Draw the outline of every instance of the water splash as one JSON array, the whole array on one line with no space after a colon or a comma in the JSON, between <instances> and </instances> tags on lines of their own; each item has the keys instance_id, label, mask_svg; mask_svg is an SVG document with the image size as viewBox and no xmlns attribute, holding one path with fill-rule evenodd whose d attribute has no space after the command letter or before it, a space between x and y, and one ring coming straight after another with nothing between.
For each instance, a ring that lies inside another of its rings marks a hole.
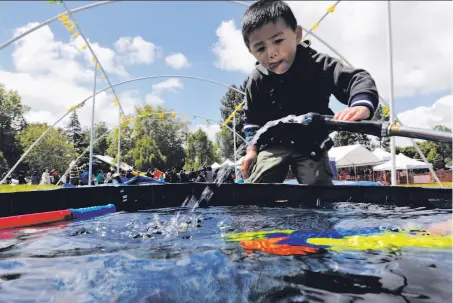
<instances>
[{"instance_id":1,"label":"water splash","mask_svg":"<svg viewBox=\"0 0 453 303\"><path fill-rule=\"evenodd\" d=\"M192 221L188 217L192 213L203 203L203 205L208 206L215 193L215 189L221 186L226 181L233 171L236 175L236 164L234 164L233 168L227 165L220 167L214 182L215 187L206 186L199 198L198 198L193 195L187 197L181 206L189 209L185 215L181 215L181 212L177 212L176 216L171 220L170 227L171 230L177 230L182 227L185 228L184 222ZM248 143L244 143L239 146L233 156L234 159L243 152L248 146L257 144L261 137L272 128L277 126L280 124L295 124L308 125L312 123L313 119L313 115L308 114L298 116L294 115L290 115L286 117L266 123L263 127L259 129L253 138Z\"/></svg>"}]
</instances>

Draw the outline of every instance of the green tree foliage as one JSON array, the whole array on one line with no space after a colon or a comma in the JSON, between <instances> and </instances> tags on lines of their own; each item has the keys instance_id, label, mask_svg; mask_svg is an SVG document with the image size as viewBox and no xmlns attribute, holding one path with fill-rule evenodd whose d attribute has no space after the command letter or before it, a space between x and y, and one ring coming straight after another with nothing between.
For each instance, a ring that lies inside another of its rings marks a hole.
<instances>
[{"instance_id":1,"label":"green tree foliage","mask_svg":"<svg viewBox=\"0 0 453 303\"><path fill-rule=\"evenodd\" d=\"M24 161L26 162L31 170L36 170L40 172L47 168L50 170L53 169L57 169L61 172L65 171L69 164L76 156L75 150L72 144L65 135L61 134L58 130L52 129L30 152ZM49 127L47 124L41 124L35 123L33 124L29 124L27 128L19 135L20 145L25 150L38 139L37 138Z\"/></svg>"},{"instance_id":2,"label":"green tree foliage","mask_svg":"<svg viewBox=\"0 0 453 303\"><path fill-rule=\"evenodd\" d=\"M452 146L448 144L444 143L440 143L431 141L423 141L425 142L417 143L428 161L432 164L434 168L440 169L445 167L451 165L452 158ZM421 158L413 145L408 147L397 147L397 152L401 152L405 155L411 158L421 160ZM451 129L445 126L437 125L432 129L440 131L451 132Z\"/></svg>"},{"instance_id":3,"label":"green tree foliage","mask_svg":"<svg viewBox=\"0 0 453 303\"><path fill-rule=\"evenodd\" d=\"M216 139L219 150L219 154L222 159L232 159L234 152L234 143L233 134L230 130L226 128L222 128L216 135L217 139ZM226 93L221 100L221 105L220 109L222 120L225 121L236 108L238 105L244 101L244 95L230 88ZM236 124L236 132L244 136L242 131L245 121L242 111L238 111L235 116ZM235 85L231 86L244 92L247 82L247 78L239 88ZM243 142L239 137L236 137L236 142L238 148ZM233 128L233 120L229 124L230 127Z\"/></svg>"},{"instance_id":4,"label":"green tree foliage","mask_svg":"<svg viewBox=\"0 0 453 303\"><path fill-rule=\"evenodd\" d=\"M93 150L94 154L102 155L106 155L107 153L108 145L107 136L104 136L103 138L98 141L97 142L93 147ZM95 124L94 131L94 140L101 137L103 135L109 131L109 130L106 125L105 122L100 122Z\"/></svg>"},{"instance_id":5,"label":"green tree foliage","mask_svg":"<svg viewBox=\"0 0 453 303\"><path fill-rule=\"evenodd\" d=\"M197 170L205 166L210 166L214 162L219 161L218 157L215 152L214 144L209 139L206 133L205 133L201 128L194 133L188 135L186 143L186 156L185 165L184 169L189 170Z\"/></svg>"},{"instance_id":6,"label":"green tree foliage","mask_svg":"<svg viewBox=\"0 0 453 303\"><path fill-rule=\"evenodd\" d=\"M130 153L134 161L133 163L135 167L142 171L146 171L150 167L162 166L163 163L165 163L166 158L160 151L155 141L151 137L144 135L136 141L134 147Z\"/></svg>"},{"instance_id":7,"label":"green tree foliage","mask_svg":"<svg viewBox=\"0 0 453 303\"><path fill-rule=\"evenodd\" d=\"M375 112L372 120L379 121L389 121L390 117L389 116L388 109L380 104L379 104ZM379 143L378 146L379 147L389 152L390 152L390 138L388 137L384 137L382 138L376 137Z\"/></svg>"},{"instance_id":8,"label":"green tree foliage","mask_svg":"<svg viewBox=\"0 0 453 303\"><path fill-rule=\"evenodd\" d=\"M30 109L22 103L21 98L16 91L7 91L1 83L0 86L0 152L2 155L3 163L5 160L9 167L13 166L20 157L22 153L19 142L18 134L26 127L26 122L24 116L24 114Z\"/></svg>"},{"instance_id":9,"label":"green tree foliage","mask_svg":"<svg viewBox=\"0 0 453 303\"><path fill-rule=\"evenodd\" d=\"M126 164L132 165L134 161L130 152L134 146L134 141L132 137L133 132L132 128L128 127L121 127L120 145L121 153L121 162L128 163ZM117 163L118 149L118 127L111 134L107 136L108 147L107 150L107 155L108 155L114 158L114 163Z\"/></svg>"},{"instance_id":10,"label":"green tree foliage","mask_svg":"<svg viewBox=\"0 0 453 303\"><path fill-rule=\"evenodd\" d=\"M78 115L75 109L70 116L70 120L66 128L66 135L69 139L69 142L73 145L76 152L77 156L81 155L89 146L89 132L83 131L79 121ZM78 165L80 166L84 164L89 164L89 153L85 153L83 157L79 160Z\"/></svg>"},{"instance_id":11,"label":"green tree foliage","mask_svg":"<svg viewBox=\"0 0 453 303\"><path fill-rule=\"evenodd\" d=\"M150 105L144 105L146 106L136 107L136 114L134 118L134 124L128 124L128 127L122 126L121 131L121 154L122 161L131 165L139 166L141 170L145 170L149 168L158 166L161 169L165 170L173 167L180 168L184 165L185 151L183 146L187 133L187 122L184 122L169 114L161 118L158 113L172 111L163 107L157 107L155 108ZM108 143L107 154L117 159L117 145L118 131L114 130L113 134L108 136ZM150 143L149 147L144 146L145 143Z\"/></svg>"},{"instance_id":12,"label":"green tree foliage","mask_svg":"<svg viewBox=\"0 0 453 303\"><path fill-rule=\"evenodd\" d=\"M402 153L408 157L414 159L418 159L419 157L419 156L415 148L416 147L411 146L403 147L398 147L397 145L396 150L396 152L397 154Z\"/></svg>"},{"instance_id":13,"label":"green tree foliage","mask_svg":"<svg viewBox=\"0 0 453 303\"><path fill-rule=\"evenodd\" d=\"M161 169L168 169L173 167L180 168L184 165L185 152L183 145L188 132L187 123L169 114L166 115L162 118L155 114L161 112L171 112L171 110L161 106L153 107L150 105L146 105L142 107L136 107L136 111L134 136L139 138L145 135L150 137L156 142L158 149L162 155L165 155L165 160L159 165Z\"/></svg>"},{"instance_id":14,"label":"green tree foliage","mask_svg":"<svg viewBox=\"0 0 453 303\"><path fill-rule=\"evenodd\" d=\"M5 158L4 159L3 154L4 153L0 152L0 176L6 171L7 171L9 167L7 162Z\"/></svg>"}]
</instances>

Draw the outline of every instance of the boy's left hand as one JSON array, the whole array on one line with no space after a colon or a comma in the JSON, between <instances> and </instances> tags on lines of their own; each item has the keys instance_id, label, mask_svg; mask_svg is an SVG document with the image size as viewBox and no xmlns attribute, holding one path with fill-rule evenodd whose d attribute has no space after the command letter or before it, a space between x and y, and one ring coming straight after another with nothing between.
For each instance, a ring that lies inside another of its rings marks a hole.
<instances>
[{"instance_id":1,"label":"boy's left hand","mask_svg":"<svg viewBox=\"0 0 453 303\"><path fill-rule=\"evenodd\" d=\"M334 115L334 120L353 121L362 120L367 119L370 115L370 111L367 107L363 106L353 106L355 107L350 107L338 112Z\"/></svg>"}]
</instances>

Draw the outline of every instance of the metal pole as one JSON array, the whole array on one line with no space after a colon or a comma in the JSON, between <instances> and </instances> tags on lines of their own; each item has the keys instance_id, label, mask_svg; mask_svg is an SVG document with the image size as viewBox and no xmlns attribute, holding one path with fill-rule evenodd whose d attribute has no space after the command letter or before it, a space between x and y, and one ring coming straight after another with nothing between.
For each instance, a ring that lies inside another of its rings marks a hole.
<instances>
[{"instance_id":1,"label":"metal pole","mask_svg":"<svg viewBox=\"0 0 453 303\"><path fill-rule=\"evenodd\" d=\"M235 118L236 113L234 113L233 116L233 132L234 150L234 164L235 180L237 180L237 173L236 166L237 158L236 151L237 153L236 140L236 116Z\"/></svg>"},{"instance_id":2,"label":"metal pole","mask_svg":"<svg viewBox=\"0 0 453 303\"><path fill-rule=\"evenodd\" d=\"M119 117L118 134L118 142L117 161L117 173L120 174L120 152L121 144L120 140L121 136L121 122L122 124L121 117L121 110L119 110Z\"/></svg>"},{"instance_id":3,"label":"metal pole","mask_svg":"<svg viewBox=\"0 0 453 303\"><path fill-rule=\"evenodd\" d=\"M390 1L387 1L388 21L388 30L387 34L388 38L388 50L390 70L389 81L390 86L389 105L390 119L390 123L394 124L395 119L394 106L394 93L393 70L393 57L392 38L391 15L391 5ZM396 175L396 154L395 137L390 137L391 155L391 185L394 186L397 184Z\"/></svg>"},{"instance_id":4,"label":"metal pole","mask_svg":"<svg viewBox=\"0 0 453 303\"><path fill-rule=\"evenodd\" d=\"M88 185L92 185L92 171L93 151L94 134L95 104L96 91L97 75L97 69L98 63L95 64L94 73L93 96L92 111L91 123L90 142L90 149L89 164L89 168Z\"/></svg>"}]
</instances>

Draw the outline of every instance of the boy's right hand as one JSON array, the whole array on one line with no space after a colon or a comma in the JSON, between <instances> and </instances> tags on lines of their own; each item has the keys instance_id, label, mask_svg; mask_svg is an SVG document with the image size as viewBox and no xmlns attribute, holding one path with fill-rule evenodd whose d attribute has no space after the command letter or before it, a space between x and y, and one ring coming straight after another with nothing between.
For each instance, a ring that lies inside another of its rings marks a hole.
<instances>
[{"instance_id":1,"label":"boy's right hand","mask_svg":"<svg viewBox=\"0 0 453 303\"><path fill-rule=\"evenodd\" d=\"M255 162L257 157L257 153L256 149L252 149L254 148L247 150L247 152L243 159L241 163L241 173L244 179L247 179L249 176L249 172L250 168L254 165Z\"/></svg>"}]
</instances>

